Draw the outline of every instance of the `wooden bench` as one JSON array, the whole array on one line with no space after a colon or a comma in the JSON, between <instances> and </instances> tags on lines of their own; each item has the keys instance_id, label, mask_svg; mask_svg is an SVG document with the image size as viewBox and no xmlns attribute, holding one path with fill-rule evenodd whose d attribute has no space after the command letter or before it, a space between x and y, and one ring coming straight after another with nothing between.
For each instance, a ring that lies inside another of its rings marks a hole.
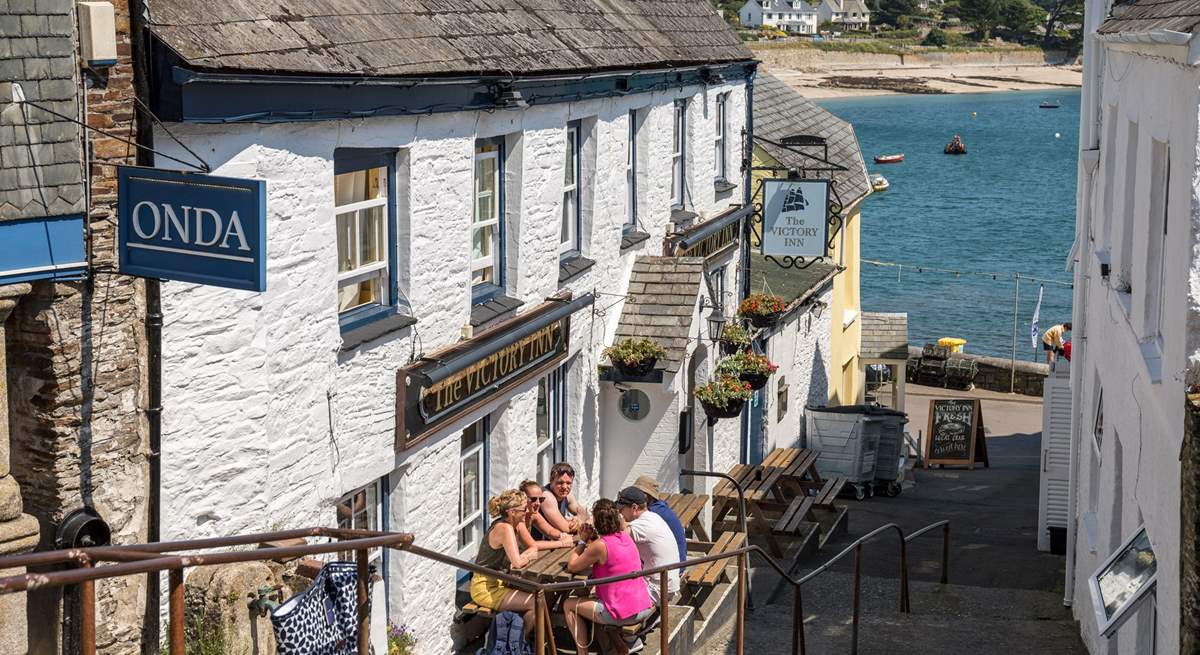
<instances>
[{"instance_id":1,"label":"wooden bench","mask_svg":"<svg viewBox=\"0 0 1200 655\"><path fill-rule=\"evenodd\" d=\"M459 610L461 615L466 616L476 615L490 618L495 616L495 612L491 609L479 606L473 602L468 602Z\"/></svg>"},{"instance_id":2,"label":"wooden bench","mask_svg":"<svg viewBox=\"0 0 1200 655\"><path fill-rule=\"evenodd\" d=\"M841 492L847 482L845 477L838 476L827 479L822 487L815 497L815 505L824 509L833 509L833 502Z\"/></svg>"},{"instance_id":3,"label":"wooden bench","mask_svg":"<svg viewBox=\"0 0 1200 655\"><path fill-rule=\"evenodd\" d=\"M800 536L805 530L806 524L814 523L808 519L816 501L816 497L805 495L795 497L774 525L774 531L779 534L794 536Z\"/></svg>"},{"instance_id":4,"label":"wooden bench","mask_svg":"<svg viewBox=\"0 0 1200 655\"><path fill-rule=\"evenodd\" d=\"M726 568L734 559L728 558L700 564L690 567L683 576L685 584L710 587L719 583ZM741 548L745 543L746 534L739 532L728 531L722 534L708 551L706 555L720 554Z\"/></svg>"}]
</instances>

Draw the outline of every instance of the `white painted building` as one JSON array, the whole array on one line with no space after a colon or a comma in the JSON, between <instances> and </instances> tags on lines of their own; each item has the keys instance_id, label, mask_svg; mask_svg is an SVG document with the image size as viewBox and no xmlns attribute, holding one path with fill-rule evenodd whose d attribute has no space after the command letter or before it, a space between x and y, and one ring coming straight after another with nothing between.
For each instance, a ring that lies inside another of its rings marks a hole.
<instances>
[{"instance_id":1,"label":"white painted building","mask_svg":"<svg viewBox=\"0 0 1200 655\"><path fill-rule=\"evenodd\" d=\"M174 282L163 284L163 540L340 523L414 533L423 547L470 560L484 531L487 498L528 478L546 481L549 464L564 459L576 466L576 495L587 504L646 471L677 490L681 464L723 471L737 461L739 421L695 422L698 450L678 454L682 395L707 374L701 301L733 314L741 274L736 247L703 261L679 325L687 368L663 371L648 418L632 420L620 416L620 388L599 379L600 352L618 334L626 292L642 303L655 292L628 287L637 261L651 261L690 236L700 240L710 220L737 225L743 200L741 151L752 57L706 2L696 0L692 16L661 23L656 48L573 48L544 26L515 40L505 30L530 19L517 4L497 12L494 41L509 39L519 50L460 55L490 39L465 34L366 48L321 16L290 16L286 27L329 42L296 54L294 39L256 21L258 55L243 55L234 3L210 2L201 16L184 0L156 3L151 27L164 74L152 82L155 111L170 127L155 131L156 148L181 160L190 157L176 138L212 165L214 175L267 180L267 291L252 293ZM414 627L424 653L449 650L457 571L407 554L378 557L384 576L375 600L391 620ZM645 41L626 34L619 4L604 3L587 16L613 22L610 37ZM389 21L417 18L391 15L340 18L386 40ZM506 361L514 338L521 362ZM567 320L539 321L562 310Z\"/></svg>"},{"instance_id":2,"label":"white painted building","mask_svg":"<svg viewBox=\"0 0 1200 655\"><path fill-rule=\"evenodd\" d=\"M1200 4L1135 2L1110 9L1106 0L1088 0L1086 14L1076 239L1072 254L1075 276L1073 348L1070 376L1072 407L1066 601L1073 606L1086 645L1092 653L1176 653L1181 652L1181 620L1186 611L1181 599L1181 448L1184 432L1185 384L1196 384L1200 370L1200 267L1196 247L1200 223L1197 143L1200 90L1196 30L1200 20ZM1091 579L1111 557L1130 553L1128 541L1142 528L1154 553L1139 556L1157 565L1156 585L1138 602L1121 602L1111 588L1103 623L1110 621L1109 612L1127 607L1128 619L1105 635Z\"/></svg>"},{"instance_id":3,"label":"white painted building","mask_svg":"<svg viewBox=\"0 0 1200 655\"><path fill-rule=\"evenodd\" d=\"M739 11L740 24L745 27L771 27L792 34L816 34L818 25L818 9L806 0L748 0Z\"/></svg>"},{"instance_id":4,"label":"white painted building","mask_svg":"<svg viewBox=\"0 0 1200 655\"><path fill-rule=\"evenodd\" d=\"M821 0L817 8L820 23L832 23L835 29L855 30L859 31L866 30L870 23L870 11L866 4L863 0Z\"/></svg>"}]
</instances>

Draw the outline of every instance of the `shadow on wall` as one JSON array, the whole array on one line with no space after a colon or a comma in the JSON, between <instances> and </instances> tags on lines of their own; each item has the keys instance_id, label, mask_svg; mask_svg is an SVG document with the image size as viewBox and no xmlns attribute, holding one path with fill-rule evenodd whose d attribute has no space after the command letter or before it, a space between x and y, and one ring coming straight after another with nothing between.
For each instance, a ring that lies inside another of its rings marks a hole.
<instances>
[{"instance_id":1,"label":"shadow on wall","mask_svg":"<svg viewBox=\"0 0 1200 655\"><path fill-rule=\"evenodd\" d=\"M813 360L810 370L810 378L806 405L823 405L831 402L829 394L829 381L820 346L813 350ZM838 404L838 399L835 394L832 399L832 404Z\"/></svg>"},{"instance_id":2,"label":"shadow on wall","mask_svg":"<svg viewBox=\"0 0 1200 655\"><path fill-rule=\"evenodd\" d=\"M596 464L596 456L598 448L597 437L599 433L599 427L597 423L596 387L588 385L585 391L582 418L582 459L583 467L587 471L588 479L593 486L598 486L599 474Z\"/></svg>"}]
</instances>

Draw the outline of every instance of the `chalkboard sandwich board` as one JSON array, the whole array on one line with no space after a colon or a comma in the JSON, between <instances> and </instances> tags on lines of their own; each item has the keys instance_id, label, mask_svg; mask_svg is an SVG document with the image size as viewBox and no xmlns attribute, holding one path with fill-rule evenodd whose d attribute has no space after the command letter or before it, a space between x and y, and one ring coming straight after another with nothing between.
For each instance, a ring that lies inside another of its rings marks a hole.
<instances>
[{"instance_id":1,"label":"chalkboard sandwich board","mask_svg":"<svg viewBox=\"0 0 1200 655\"><path fill-rule=\"evenodd\" d=\"M932 399L930 403L928 428L925 443L925 465L964 465L972 469L977 462L989 467L981 404L978 399Z\"/></svg>"}]
</instances>

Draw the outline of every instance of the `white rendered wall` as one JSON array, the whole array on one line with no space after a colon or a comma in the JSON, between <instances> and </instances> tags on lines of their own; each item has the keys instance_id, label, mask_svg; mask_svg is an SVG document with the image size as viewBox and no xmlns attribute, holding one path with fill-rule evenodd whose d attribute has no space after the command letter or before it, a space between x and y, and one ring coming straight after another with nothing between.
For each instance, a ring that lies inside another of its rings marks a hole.
<instances>
[{"instance_id":1,"label":"white rendered wall","mask_svg":"<svg viewBox=\"0 0 1200 655\"><path fill-rule=\"evenodd\" d=\"M1108 643L1098 635L1088 580L1105 558L1143 522L1156 552L1158 568L1156 633L1159 653L1179 652L1179 455L1183 433L1184 383L1189 357L1195 362L1200 288L1195 247L1200 203L1194 184L1197 171L1197 113L1200 106L1200 74L1176 59L1187 50L1145 46L1139 55L1128 46L1106 46L1101 94L1100 162L1093 194L1080 218L1091 215L1091 225L1082 225L1075 279L1084 309L1076 302L1075 360L1080 387L1075 419L1080 426L1076 470L1076 528L1073 606L1085 642L1092 653L1143 653L1150 637L1149 604L1143 607L1143 616L1131 618ZM1158 286L1145 256L1149 232L1152 139L1170 144L1170 178L1163 286L1164 312L1161 344L1145 338L1149 329L1142 318L1146 289ZM1099 389L1104 390L1104 439L1098 450L1092 437ZM1129 121L1137 123L1137 148L1132 168L1127 164ZM1108 281L1100 277L1100 263L1106 244L1111 244L1113 272ZM1132 294L1120 292L1117 280L1122 266L1128 264L1132 274ZM1134 203L1132 231L1121 227L1127 195ZM1121 262L1122 242L1128 240L1133 261ZM1106 179L1115 180L1110 207L1106 203ZM1106 138L1115 120L1115 145Z\"/></svg>"},{"instance_id":2,"label":"white rendered wall","mask_svg":"<svg viewBox=\"0 0 1200 655\"><path fill-rule=\"evenodd\" d=\"M832 287L815 297L825 305L810 304L788 318L770 338L766 355L780 367L760 393L764 406L764 450L768 453L774 448L799 447L805 428L804 410L807 404L827 404L830 375L840 375L840 370L832 370L830 356L832 313L829 308L832 298ZM788 386L788 398L787 411L781 421L778 414L778 386L782 378Z\"/></svg>"},{"instance_id":3,"label":"white rendered wall","mask_svg":"<svg viewBox=\"0 0 1200 655\"><path fill-rule=\"evenodd\" d=\"M660 254L668 218L672 106L675 98L689 97L689 206L707 217L742 199L740 188L718 196L713 187L713 104L716 93L728 91L730 162L736 162L744 118L743 83L506 111L288 124L238 125L171 125L172 132L212 164L214 174L267 180L268 242L267 292L257 294L175 282L164 283L163 422L163 539L182 539L335 523L334 503L344 493L391 473L391 530L414 532L419 545L446 553L456 552L459 434L464 425L491 412L489 494L534 476L536 382L398 455L393 453L396 373L419 349L428 352L457 341L470 313L467 258L475 139L509 134L507 293L531 307L558 290L558 236L566 121L594 118L592 153L596 175L582 249L597 264L563 286L577 292L623 293L635 254ZM409 216L398 216L400 285L420 323L343 353L337 317L333 190L333 150L347 147L402 148L397 171ZM620 306L599 314L583 311L572 317L567 454L578 470L577 489L584 503L596 499L604 466L598 426L603 404L596 375L599 350L610 341ZM405 554L391 558L389 616L416 629L423 653L449 650L454 571ZM640 225L652 238L622 254L619 243L625 215L625 144L629 109L646 108L644 164L640 181ZM165 154L183 156L164 133L155 140ZM612 304L612 297L598 296L598 309ZM734 163L729 178L741 182Z\"/></svg>"}]
</instances>

